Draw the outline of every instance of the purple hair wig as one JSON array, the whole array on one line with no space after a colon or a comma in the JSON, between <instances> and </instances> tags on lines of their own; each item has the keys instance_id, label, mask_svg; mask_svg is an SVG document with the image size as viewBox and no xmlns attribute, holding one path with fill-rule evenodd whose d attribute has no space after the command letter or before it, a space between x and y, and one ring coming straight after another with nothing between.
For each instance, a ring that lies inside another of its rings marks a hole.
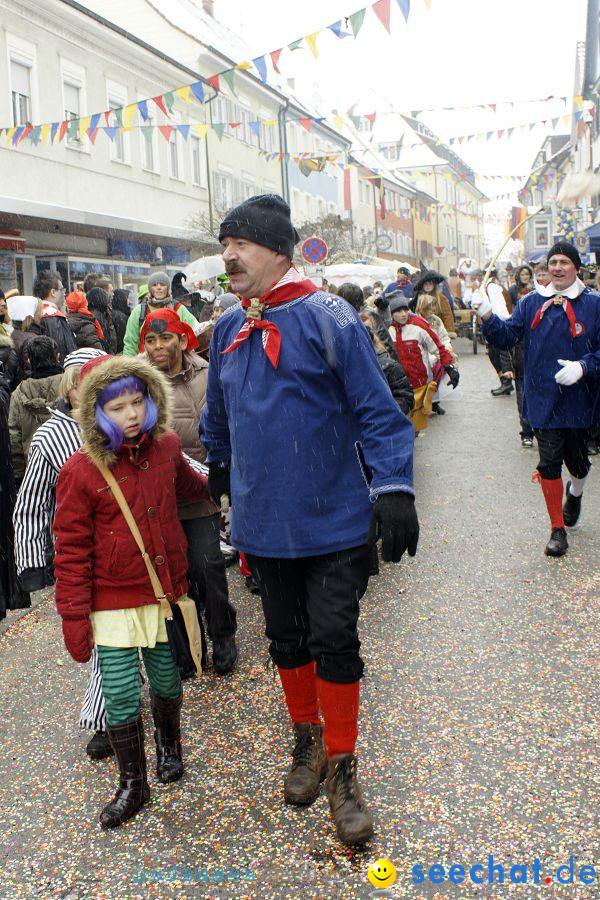
<instances>
[{"instance_id":1,"label":"purple hair wig","mask_svg":"<svg viewBox=\"0 0 600 900\"><path fill-rule=\"evenodd\" d=\"M105 438L107 448L114 453L121 447L124 439L124 434L121 428L104 413L103 406L108 402L125 393L141 392L144 396L145 402L145 415L141 428L142 433L151 430L156 424L158 420L158 410L155 402L149 394L147 386L143 381L135 376L127 376L116 379L99 392L95 404L95 415L96 425Z\"/></svg>"}]
</instances>

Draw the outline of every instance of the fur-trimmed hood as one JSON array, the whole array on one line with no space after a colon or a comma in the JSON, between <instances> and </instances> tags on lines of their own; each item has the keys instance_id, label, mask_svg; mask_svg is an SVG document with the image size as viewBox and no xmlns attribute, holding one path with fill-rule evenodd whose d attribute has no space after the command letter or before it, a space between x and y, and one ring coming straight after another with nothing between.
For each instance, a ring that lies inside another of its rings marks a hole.
<instances>
[{"instance_id":1,"label":"fur-trimmed hood","mask_svg":"<svg viewBox=\"0 0 600 900\"><path fill-rule=\"evenodd\" d=\"M12 340L10 336L0 327L0 347L8 347L14 350L14 345Z\"/></svg>"},{"instance_id":2,"label":"fur-trimmed hood","mask_svg":"<svg viewBox=\"0 0 600 900\"><path fill-rule=\"evenodd\" d=\"M157 424L149 432L155 439L170 430L171 410L171 402L170 387L164 375L141 357L133 357L121 356L108 356L99 363L85 376L79 391L80 406L75 415L79 423L83 440L82 450L94 461L110 466L116 461L116 455L106 448L104 437L97 427L95 419L95 404L98 394L113 381L122 377L135 376L146 384L150 395L156 404L158 412Z\"/></svg>"}]
</instances>

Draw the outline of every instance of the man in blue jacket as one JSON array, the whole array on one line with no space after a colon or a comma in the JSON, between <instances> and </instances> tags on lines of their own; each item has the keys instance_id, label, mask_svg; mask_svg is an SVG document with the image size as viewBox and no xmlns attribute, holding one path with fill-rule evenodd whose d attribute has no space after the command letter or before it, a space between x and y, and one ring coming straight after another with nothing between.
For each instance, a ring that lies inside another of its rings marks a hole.
<instances>
[{"instance_id":1,"label":"man in blue jacket","mask_svg":"<svg viewBox=\"0 0 600 900\"><path fill-rule=\"evenodd\" d=\"M278 195L261 195L247 200L228 214L218 233L232 290L242 295L242 306L228 311L216 323L211 345L206 407L201 418L200 437L208 451L210 495L232 497L232 544L243 551L260 590L272 658L278 668L296 737L292 767L284 782L285 802L308 806L316 799L321 781L327 776L327 792L339 839L349 844L362 844L372 836L372 819L357 782L355 747L358 731L359 683L363 670L357 628L359 601L368 587L370 547L381 533L383 559L398 562L405 551L415 556L419 531L412 484L413 428L391 396L364 325L346 302L317 289L291 262L298 236L292 225L289 206Z\"/></svg>"},{"instance_id":2,"label":"man in blue jacket","mask_svg":"<svg viewBox=\"0 0 600 900\"><path fill-rule=\"evenodd\" d=\"M541 484L551 523L551 537L545 548L546 556L563 556L569 548L565 527L575 527L580 515L584 485L590 466L587 450L587 429L600 423L600 295L586 287L578 277L581 261L576 247L561 240L548 253L549 284L530 293L521 299L510 317L504 320L493 314L489 298L482 292L477 293L473 304L482 320L482 330L486 341L501 349L508 349L523 339L524 355L524 383L523 416L533 427L538 444L540 458L537 468L537 478ZM563 506L562 463L570 473Z\"/></svg>"}]
</instances>

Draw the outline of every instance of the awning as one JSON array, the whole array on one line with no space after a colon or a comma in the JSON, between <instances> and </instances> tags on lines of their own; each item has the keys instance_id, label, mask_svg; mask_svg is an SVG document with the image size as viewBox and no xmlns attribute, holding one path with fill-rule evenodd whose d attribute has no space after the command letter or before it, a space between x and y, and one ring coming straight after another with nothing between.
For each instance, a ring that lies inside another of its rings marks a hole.
<instances>
[{"instance_id":1,"label":"awning","mask_svg":"<svg viewBox=\"0 0 600 900\"><path fill-rule=\"evenodd\" d=\"M587 228L583 229L588 235L590 239L590 252L600 254L600 222L599 222Z\"/></svg>"},{"instance_id":2,"label":"awning","mask_svg":"<svg viewBox=\"0 0 600 900\"><path fill-rule=\"evenodd\" d=\"M525 261L529 263L535 263L547 255L548 251L546 248L541 250L537 250L530 253L525 257Z\"/></svg>"}]
</instances>

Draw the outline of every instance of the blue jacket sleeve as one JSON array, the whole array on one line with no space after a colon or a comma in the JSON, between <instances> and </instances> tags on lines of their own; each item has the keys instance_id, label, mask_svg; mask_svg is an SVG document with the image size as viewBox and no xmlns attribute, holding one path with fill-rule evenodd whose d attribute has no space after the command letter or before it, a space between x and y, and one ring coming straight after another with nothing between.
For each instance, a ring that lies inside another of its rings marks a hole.
<instances>
[{"instance_id":1,"label":"blue jacket sleeve","mask_svg":"<svg viewBox=\"0 0 600 900\"><path fill-rule=\"evenodd\" d=\"M344 328L336 329L330 333L331 345L327 348L330 364L342 383L351 409L359 422L361 441L357 448L362 467L369 486L371 500L375 500L379 494L397 491L403 491L414 495L413 482L413 460L414 432L412 424L399 408L392 396L378 361L370 338L365 327L357 317L355 322Z\"/></svg>"},{"instance_id":2,"label":"blue jacket sleeve","mask_svg":"<svg viewBox=\"0 0 600 900\"><path fill-rule=\"evenodd\" d=\"M596 349L580 358L579 361L582 365L584 370L584 375L595 380L600 380L600 297L598 297L594 327L594 334L592 342Z\"/></svg>"},{"instance_id":3,"label":"blue jacket sleeve","mask_svg":"<svg viewBox=\"0 0 600 900\"><path fill-rule=\"evenodd\" d=\"M490 319L482 321L481 330L486 340L494 346L500 349L509 349L519 342L523 336L525 327L523 315L525 307L523 301L518 303L510 317L504 320L500 319L496 314L493 314Z\"/></svg>"},{"instance_id":4,"label":"blue jacket sleeve","mask_svg":"<svg viewBox=\"0 0 600 900\"><path fill-rule=\"evenodd\" d=\"M206 404L199 423L199 434L200 440L207 450L207 462L229 462L231 455L230 435L227 415L220 378L221 355L217 339L218 330L216 327L211 340L206 399Z\"/></svg>"}]
</instances>

